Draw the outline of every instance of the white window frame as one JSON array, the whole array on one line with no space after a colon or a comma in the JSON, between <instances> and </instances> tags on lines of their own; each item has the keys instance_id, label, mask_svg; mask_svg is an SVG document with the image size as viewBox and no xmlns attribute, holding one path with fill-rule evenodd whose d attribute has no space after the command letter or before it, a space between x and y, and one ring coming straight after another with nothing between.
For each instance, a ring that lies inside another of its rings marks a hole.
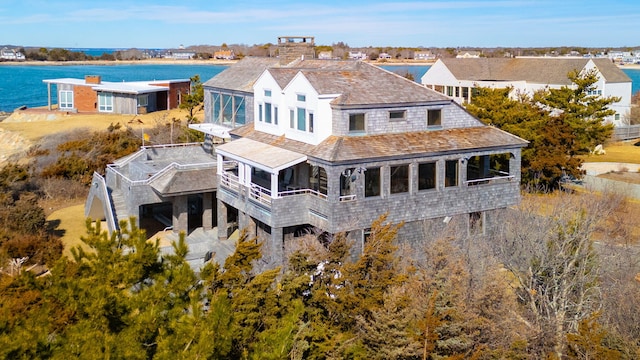
<instances>
[{"instance_id":1,"label":"white window frame","mask_svg":"<svg viewBox=\"0 0 640 360\"><path fill-rule=\"evenodd\" d=\"M59 93L59 99L58 103L59 109L73 109L74 107L74 95L73 91L69 90L60 90ZM69 98L70 96L71 100L69 102Z\"/></svg>"},{"instance_id":2,"label":"white window frame","mask_svg":"<svg viewBox=\"0 0 640 360\"><path fill-rule=\"evenodd\" d=\"M98 111L101 112L113 112L113 93L109 92L102 92L98 94Z\"/></svg>"}]
</instances>

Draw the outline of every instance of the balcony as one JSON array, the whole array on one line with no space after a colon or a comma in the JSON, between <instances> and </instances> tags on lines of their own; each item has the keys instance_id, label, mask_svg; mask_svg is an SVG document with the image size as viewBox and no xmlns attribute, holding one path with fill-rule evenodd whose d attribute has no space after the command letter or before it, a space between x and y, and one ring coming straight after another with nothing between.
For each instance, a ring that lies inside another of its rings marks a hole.
<instances>
[{"instance_id":1,"label":"balcony","mask_svg":"<svg viewBox=\"0 0 640 360\"><path fill-rule=\"evenodd\" d=\"M238 176L230 172L223 172L220 177L220 186L233 193L239 195L242 189L244 188L248 189L247 193L250 200L252 200L262 205L270 207L274 199L277 199L300 195L310 195L326 201L328 196L316 190L307 188L297 188L299 187L289 185L283 190L273 194L271 190L265 187L253 182L248 186L241 184Z\"/></svg>"}]
</instances>

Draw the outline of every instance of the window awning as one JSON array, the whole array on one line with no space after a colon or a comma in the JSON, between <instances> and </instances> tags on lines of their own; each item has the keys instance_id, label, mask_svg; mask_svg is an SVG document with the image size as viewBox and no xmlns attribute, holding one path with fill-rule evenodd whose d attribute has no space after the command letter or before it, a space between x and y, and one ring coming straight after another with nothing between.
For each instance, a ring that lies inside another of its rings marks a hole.
<instances>
[{"instance_id":1,"label":"window awning","mask_svg":"<svg viewBox=\"0 0 640 360\"><path fill-rule=\"evenodd\" d=\"M211 135L222 138L230 138L229 132L230 128L219 125L210 123L200 123L196 124L189 124L189 128L199 131L206 134Z\"/></svg>"},{"instance_id":2,"label":"window awning","mask_svg":"<svg viewBox=\"0 0 640 360\"><path fill-rule=\"evenodd\" d=\"M239 162L255 167L276 175L279 171L287 168L307 160L307 156L299 153L281 148L245 138L241 138L215 147L216 153Z\"/></svg>"}]
</instances>

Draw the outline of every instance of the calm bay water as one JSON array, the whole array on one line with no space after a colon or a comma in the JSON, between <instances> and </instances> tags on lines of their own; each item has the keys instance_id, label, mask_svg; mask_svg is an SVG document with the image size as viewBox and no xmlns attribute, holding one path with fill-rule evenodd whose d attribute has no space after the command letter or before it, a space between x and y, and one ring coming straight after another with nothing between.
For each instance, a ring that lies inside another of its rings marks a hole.
<instances>
[{"instance_id":1,"label":"calm bay water","mask_svg":"<svg viewBox=\"0 0 640 360\"><path fill-rule=\"evenodd\" d=\"M0 68L0 111L11 112L16 108L25 105L29 107L47 106L47 85L41 81L45 79L68 78L82 78L86 75L100 75L103 81L111 81L115 82L128 81L187 79L195 75L199 75L202 82L205 82L226 68L226 66L216 65L68 65L38 66L20 65L12 66L3 64Z\"/></svg>"},{"instance_id":2,"label":"calm bay water","mask_svg":"<svg viewBox=\"0 0 640 360\"><path fill-rule=\"evenodd\" d=\"M47 86L41 80L60 78L82 78L86 75L100 75L104 81L133 81L179 79L187 79L195 75L199 75L203 83L226 68L222 65L79 65L27 66L21 65L13 66L3 64L0 68L0 111L10 112L19 106L36 107L47 105ZM400 74L411 73L418 83L430 66L381 66L385 69ZM640 69L622 69L631 78L633 95L640 90Z\"/></svg>"}]
</instances>

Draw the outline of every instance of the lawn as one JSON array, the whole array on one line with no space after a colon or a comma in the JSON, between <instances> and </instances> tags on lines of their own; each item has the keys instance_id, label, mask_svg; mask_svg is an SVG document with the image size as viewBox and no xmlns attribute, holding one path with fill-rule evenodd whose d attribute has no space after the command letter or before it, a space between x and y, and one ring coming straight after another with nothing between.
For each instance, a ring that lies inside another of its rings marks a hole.
<instances>
[{"instance_id":1,"label":"lawn","mask_svg":"<svg viewBox=\"0 0 640 360\"><path fill-rule=\"evenodd\" d=\"M633 146L637 141L631 142L618 142L605 145L606 154L602 155L591 155L581 156L581 159L585 162L607 162L630 163L640 163L640 146Z\"/></svg>"}]
</instances>

